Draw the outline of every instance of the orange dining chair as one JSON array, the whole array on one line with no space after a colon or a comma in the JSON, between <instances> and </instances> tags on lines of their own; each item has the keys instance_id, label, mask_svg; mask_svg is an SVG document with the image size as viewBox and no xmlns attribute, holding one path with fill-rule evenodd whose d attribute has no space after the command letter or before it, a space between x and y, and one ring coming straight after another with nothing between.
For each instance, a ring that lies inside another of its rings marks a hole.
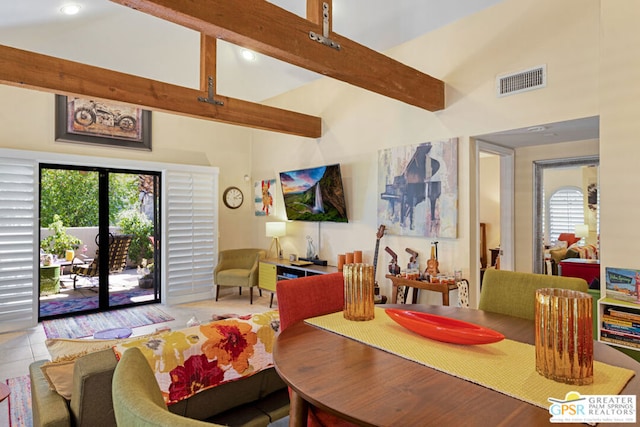
<instances>
[{"instance_id":1,"label":"orange dining chair","mask_svg":"<svg viewBox=\"0 0 640 427\"><path fill-rule=\"evenodd\" d=\"M344 283L343 274L339 272L328 274L303 277L295 279L277 281L276 290L281 332L289 326L305 319L344 310ZM354 424L309 405L307 427L341 427L354 426Z\"/></svg>"},{"instance_id":2,"label":"orange dining chair","mask_svg":"<svg viewBox=\"0 0 640 427\"><path fill-rule=\"evenodd\" d=\"M328 274L303 277L297 279L281 280L277 282L276 291L281 330L285 330L288 326L304 319L339 311L343 309L344 303L344 285L342 272Z\"/></svg>"}]
</instances>

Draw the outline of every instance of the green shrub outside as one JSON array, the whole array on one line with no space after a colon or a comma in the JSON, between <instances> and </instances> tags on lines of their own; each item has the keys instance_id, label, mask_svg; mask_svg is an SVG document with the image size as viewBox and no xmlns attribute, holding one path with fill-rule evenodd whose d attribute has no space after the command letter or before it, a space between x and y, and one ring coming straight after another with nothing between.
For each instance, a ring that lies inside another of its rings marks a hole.
<instances>
[{"instance_id":1,"label":"green shrub outside","mask_svg":"<svg viewBox=\"0 0 640 427\"><path fill-rule=\"evenodd\" d=\"M55 254L60 258L64 258L66 250L73 249L77 249L82 242L79 238L66 233L66 229L59 215L55 214L53 217L53 222L49 224L48 229L53 232L51 235L41 240L41 248L47 253Z\"/></svg>"},{"instance_id":2,"label":"green shrub outside","mask_svg":"<svg viewBox=\"0 0 640 427\"><path fill-rule=\"evenodd\" d=\"M129 209L121 212L118 216L118 226L122 234L132 235L133 236L128 255L130 260L138 266L144 258L153 258L153 247L148 237L152 235L153 229L153 223L142 213L134 209Z\"/></svg>"}]
</instances>

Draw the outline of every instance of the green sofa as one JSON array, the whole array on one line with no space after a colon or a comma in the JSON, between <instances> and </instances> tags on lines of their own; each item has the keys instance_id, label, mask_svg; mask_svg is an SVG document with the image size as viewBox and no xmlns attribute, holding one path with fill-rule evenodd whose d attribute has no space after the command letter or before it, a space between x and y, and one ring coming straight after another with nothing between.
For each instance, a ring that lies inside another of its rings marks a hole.
<instances>
[{"instance_id":1,"label":"green sofa","mask_svg":"<svg viewBox=\"0 0 640 427\"><path fill-rule=\"evenodd\" d=\"M116 426L112 400L112 379L117 361L113 349L106 349L85 355L76 360L73 375L73 390L70 402L51 389L40 368L46 360L36 361L30 365L32 404L34 427L112 427ZM252 375L205 390L173 405L169 406L170 411L182 416L232 426L266 426L271 422L287 416L289 412L289 399L286 385L272 367Z\"/></svg>"}]
</instances>

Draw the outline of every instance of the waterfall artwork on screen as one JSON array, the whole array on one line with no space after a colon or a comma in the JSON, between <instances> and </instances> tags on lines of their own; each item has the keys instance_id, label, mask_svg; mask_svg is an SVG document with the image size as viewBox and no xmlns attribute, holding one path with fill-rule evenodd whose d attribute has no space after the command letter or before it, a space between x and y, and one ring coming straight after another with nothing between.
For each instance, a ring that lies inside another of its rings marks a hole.
<instances>
[{"instance_id":1,"label":"waterfall artwork on screen","mask_svg":"<svg viewBox=\"0 0 640 427\"><path fill-rule=\"evenodd\" d=\"M341 172L339 164L280 172L280 179L285 208L288 220L313 221L348 222L348 219Z\"/></svg>"}]
</instances>

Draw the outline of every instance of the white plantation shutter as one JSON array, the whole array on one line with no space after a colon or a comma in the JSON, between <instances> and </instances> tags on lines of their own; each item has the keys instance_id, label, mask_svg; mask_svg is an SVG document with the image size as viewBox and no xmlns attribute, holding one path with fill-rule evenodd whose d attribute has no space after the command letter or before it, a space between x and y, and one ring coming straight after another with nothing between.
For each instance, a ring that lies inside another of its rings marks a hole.
<instances>
[{"instance_id":1,"label":"white plantation shutter","mask_svg":"<svg viewBox=\"0 0 640 427\"><path fill-rule=\"evenodd\" d=\"M213 270L217 262L218 246L218 219L217 215L218 185L217 168L201 168L201 170L168 170L164 176L164 223L166 251L163 257L165 291L166 303L175 304L211 298L213 294Z\"/></svg>"},{"instance_id":2,"label":"white plantation shutter","mask_svg":"<svg viewBox=\"0 0 640 427\"><path fill-rule=\"evenodd\" d=\"M558 190L552 195L549 201L549 237L551 242L555 242L561 233L575 233L575 226L584 224L584 197L582 191L575 188L566 187Z\"/></svg>"},{"instance_id":3,"label":"white plantation shutter","mask_svg":"<svg viewBox=\"0 0 640 427\"><path fill-rule=\"evenodd\" d=\"M34 161L0 157L0 333L33 326L37 323L37 302L38 276L34 277L38 263L34 260L37 246L35 236L37 212L37 169Z\"/></svg>"},{"instance_id":4,"label":"white plantation shutter","mask_svg":"<svg viewBox=\"0 0 640 427\"><path fill-rule=\"evenodd\" d=\"M34 326L37 322L39 279L38 204L39 162L110 167L122 167L140 170L163 171L162 216L163 235L162 256L163 302L172 304L209 298L213 296L213 269L217 262L218 242L218 168L110 159L85 156L0 149L0 333Z\"/></svg>"}]
</instances>

